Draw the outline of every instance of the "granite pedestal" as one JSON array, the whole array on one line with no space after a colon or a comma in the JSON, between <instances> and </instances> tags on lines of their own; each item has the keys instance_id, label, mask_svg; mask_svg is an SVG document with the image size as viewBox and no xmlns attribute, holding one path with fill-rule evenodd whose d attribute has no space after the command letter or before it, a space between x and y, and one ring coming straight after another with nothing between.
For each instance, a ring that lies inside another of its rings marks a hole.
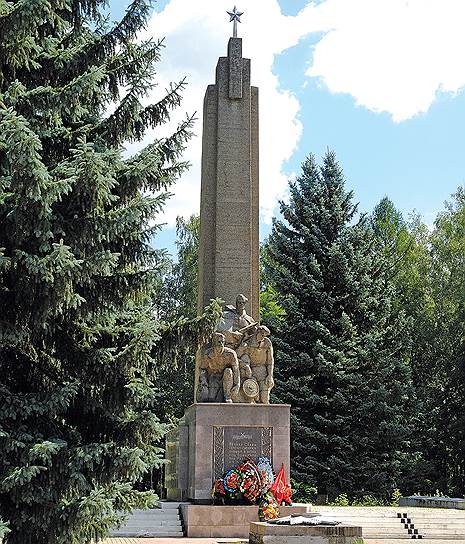
<instances>
[{"instance_id":1,"label":"granite pedestal","mask_svg":"<svg viewBox=\"0 0 465 544\"><path fill-rule=\"evenodd\" d=\"M362 532L362 528L348 525L327 526L329 525L310 526L288 525L275 525L259 522L250 524L249 544L353 544L361 542Z\"/></svg>"},{"instance_id":2,"label":"granite pedestal","mask_svg":"<svg viewBox=\"0 0 465 544\"><path fill-rule=\"evenodd\" d=\"M168 500L188 500L198 504L210 504L212 484L215 478L222 477L225 471L235 467L247 458L252 458L255 462L260 455L270 457L275 472L284 464L286 478L290 478L290 405L275 404L209 403L196 403L187 408L179 427L168 435L166 451L168 463L165 480Z\"/></svg>"},{"instance_id":3,"label":"granite pedestal","mask_svg":"<svg viewBox=\"0 0 465 544\"><path fill-rule=\"evenodd\" d=\"M192 538L219 538L217 537L247 539L249 536L249 531L251 522L258 522L258 505L242 506L223 506L183 504L181 510L187 537ZM310 512L311 506L303 504L288 506L282 506L280 509L280 516L288 516L292 514L304 514Z\"/></svg>"}]
</instances>

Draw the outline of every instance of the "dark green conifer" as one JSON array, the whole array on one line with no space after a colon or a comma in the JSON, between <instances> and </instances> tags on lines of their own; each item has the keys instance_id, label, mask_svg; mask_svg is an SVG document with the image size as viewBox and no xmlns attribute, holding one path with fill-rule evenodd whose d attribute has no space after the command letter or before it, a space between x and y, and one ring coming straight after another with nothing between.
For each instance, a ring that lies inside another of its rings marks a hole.
<instances>
[{"instance_id":1,"label":"dark green conifer","mask_svg":"<svg viewBox=\"0 0 465 544\"><path fill-rule=\"evenodd\" d=\"M304 163L300 177L290 184L290 203L281 203L282 220L275 220L265 253L265 268L267 277L281 297L280 303L286 313L285 320L273 331L276 348L276 399L291 404L293 476L298 480L318 487L319 492L334 496L342 492L355 496L369 493L387 497L396 485L400 455L406 435L403 410L408 393L409 371L401 356L405 339L403 315L392 310L390 286L382 273L383 259L373 243L372 234L364 218L356 220L356 207L352 202L352 193L345 190L343 174L333 153L328 152L320 168L311 155Z\"/></svg>"},{"instance_id":2,"label":"dark green conifer","mask_svg":"<svg viewBox=\"0 0 465 544\"><path fill-rule=\"evenodd\" d=\"M141 139L146 128L156 128L168 120L172 109L179 105L184 81L172 86L158 103L144 106L142 100L153 84L154 64L160 57L161 42L135 40L150 10L147 0L133 0L123 19L110 28L98 13L105 0L0 0L0 518L9 524L8 544L86 543L104 536L108 528L121 519L121 513L153 502L153 494L135 491L134 484L148 469L160 463L160 450L155 446L165 429L155 415L157 399L152 382L161 364L173 364L178 346L194 347L218 315L217 307L201 320L160 323L152 293L160 281L162 255L149 245L158 227L152 222L167 198L167 189L188 166L179 158L190 133L191 119L186 119L170 137L158 138L133 157L123 159L122 144Z\"/></svg>"}]
</instances>

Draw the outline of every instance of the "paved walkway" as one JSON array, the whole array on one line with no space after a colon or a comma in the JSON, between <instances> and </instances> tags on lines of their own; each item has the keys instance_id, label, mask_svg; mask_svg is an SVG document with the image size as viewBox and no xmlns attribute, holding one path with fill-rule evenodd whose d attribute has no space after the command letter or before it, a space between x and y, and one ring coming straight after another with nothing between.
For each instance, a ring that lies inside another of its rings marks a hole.
<instances>
[{"instance_id":1,"label":"paved walkway","mask_svg":"<svg viewBox=\"0 0 465 544\"><path fill-rule=\"evenodd\" d=\"M105 544L214 544L218 543L231 544L241 544L249 542L246 540L227 538L168 538L164 537L158 538L135 538L119 537L117 538L110 538L102 542Z\"/></svg>"},{"instance_id":2,"label":"paved walkway","mask_svg":"<svg viewBox=\"0 0 465 544\"><path fill-rule=\"evenodd\" d=\"M219 543L228 544L243 544L247 543L247 540L222 539L200 538L112 538L104 541L104 544L215 544ZM364 538L364 544L405 544L406 539L368 539ZM465 541L461 540L449 540L446 538L443 540L436 539L436 540L424 539L421 541L425 544L465 544Z\"/></svg>"}]
</instances>

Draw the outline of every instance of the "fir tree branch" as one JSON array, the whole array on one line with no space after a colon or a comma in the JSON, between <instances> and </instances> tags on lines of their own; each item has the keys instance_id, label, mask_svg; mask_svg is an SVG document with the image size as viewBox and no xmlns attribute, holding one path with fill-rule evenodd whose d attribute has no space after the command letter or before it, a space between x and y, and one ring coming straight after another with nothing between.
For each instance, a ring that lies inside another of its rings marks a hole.
<instances>
[{"instance_id":1,"label":"fir tree branch","mask_svg":"<svg viewBox=\"0 0 465 544\"><path fill-rule=\"evenodd\" d=\"M165 96L157 103L143 108L139 99L146 93L147 87L144 75L132 82L130 90L122 100L116 110L98 126L95 133L100 135L106 142L112 145L120 145L126 141L132 142L141 140L147 128L154 128L170 119L170 111L178 106L181 101L180 91L185 87L185 78L170 88Z\"/></svg>"},{"instance_id":2,"label":"fir tree branch","mask_svg":"<svg viewBox=\"0 0 465 544\"><path fill-rule=\"evenodd\" d=\"M146 0L134 0L121 20L110 30L104 34L90 33L83 29L79 32L86 34L86 40L78 40L79 44L76 48L76 42L80 37L74 33L69 33L62 38L60 55L56 60L61 63L66 57L66 69L80 72L95 64L99 65L109 62L114 70L117 64L116 60L120 57L119 65L122 65L119 50L123 48L127 55L128 48L136 52L146 48L147 41L140 45L130 45L139 30L145 26L150 7ZM153 46L157 50L162 44L162 40ZM50 61L55 65L54 58L49 56ZM158 60L158 52L153 59ZM75 78L75 73L70 76Z\"/></svg>"},{"instance_id":3,"label":"fir tree branch","mask_svg":"<svg viewBox=\"0 0 465 544\"><path fill-rule=\"evenodd\" d=\"M144 27L148 17L150 9L149 1L144 0L133 0L120 22L115 25L110 31L102 37L96 45L100 49L105 50L107 54L114 53L119 45L128 43L134 39L139 31Z\"/></svg>"},{"instance_id":4,"label":"fir tree branch","mask_svg":"<svg viewBox=\"0 0 465 544\"><path fill-rule=\"evenodd\" d=\"M154 348L152 355L154 359L165 364L176 364L176 359L178 355L189 353L194 353L203 345L209 341L222 315L222 308L220 299L216 299L211 301L210 305L206 307L202 315L191 320L183 318L173 323L162 323L160 329L160 339Z\"/></svg>"}]
</instances>

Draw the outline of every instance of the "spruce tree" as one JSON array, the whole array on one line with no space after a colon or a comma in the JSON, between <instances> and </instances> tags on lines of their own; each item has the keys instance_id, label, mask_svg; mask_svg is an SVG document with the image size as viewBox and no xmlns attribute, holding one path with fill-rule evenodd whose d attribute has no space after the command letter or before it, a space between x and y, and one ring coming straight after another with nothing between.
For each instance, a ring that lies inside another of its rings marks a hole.
<instances>
[{"instance_id":1,"label":"spruce tree","mask_svg":"<svg viewBox=\"0 0 465 544\"><path fill-rule=\"evenodd\" d=\"M276 350L276 400L291 403L292 463L294 479L316 485L320 493L327 493L331 497L343 492L355 497L369 493L381 497L389 496L396 484L401 452L408 433L403 423L408 418L404 411L409 381L409 369L401 357L405 340L403 314L393 311L390 286L383 274L383 256L376 249L366 219L356 218L357 210L352 201L352 193L345 190L343 173L332 152L328 152L320 168L312 155L303 163L301 176L289 184L290 196L289 203L279 203L283 220L275 220L265 253L265 272L273 287L282 296L280 303L287 314L282 323L272 331Z\"/></svg>"},{"instance_id":2,"label":"spruce tree","mask_svg":"<svg viewBox=\"0 0 465 544\"><path fill-rule=\"evenodd\" d=\"M410 365L412 377L412 389L409 394L409 420L412 432L401 468L402 475L399 480L399 487L403 493L411 494L420 492L424 494L434 494L436 489L442 487L438 479L438 469L435 465L438 432L437 411L440 392L435 384L437 379L436 364L434 360L434 340L436 336L433 311L431 280L430 232L417 215L407 223L391 201L385 196L375 208L370 218L376 245L384 258L383 273L387 282L391 280L394 288L392 299L394 309L405 315L408 321L410 343L405 345L403 357Z\"/></svg>"},{"instance_id":3,"label":"spruce tree","mask_svg":"<svg viewBox=\"0 0 465 544\"><path fill-rule=\"evenodd\" d=\"M162 255L150 246L158 227L153 222L167 198L167 190L188 165L180 159L184 143L190 136L191 119L187 119L168 137L158 138L131 158L122 158L122 144L140 140L147 128L156 128L169 119L171 110L179 105L184 81L172 86L159 102L144 107L142 100L153 84L154 65L160 56L161 42L135 40L149 13L148 1L134 0L120 23L109 27L100 14L104 0L0 0L0 532L6 533L2 520L8 524L7 544L86 543L104 536L108 528L122 519L122 513L153 503L153 493L135 491L134 484L147 470L161 462L157 441L166 429L156 416L157 398L153 382L162 364L173 364L178 347L195 347L214 322L219 310L214 306L202 319L165 324L157 319L154 292L160 284Z\"/></svg>"}]
</instances>

